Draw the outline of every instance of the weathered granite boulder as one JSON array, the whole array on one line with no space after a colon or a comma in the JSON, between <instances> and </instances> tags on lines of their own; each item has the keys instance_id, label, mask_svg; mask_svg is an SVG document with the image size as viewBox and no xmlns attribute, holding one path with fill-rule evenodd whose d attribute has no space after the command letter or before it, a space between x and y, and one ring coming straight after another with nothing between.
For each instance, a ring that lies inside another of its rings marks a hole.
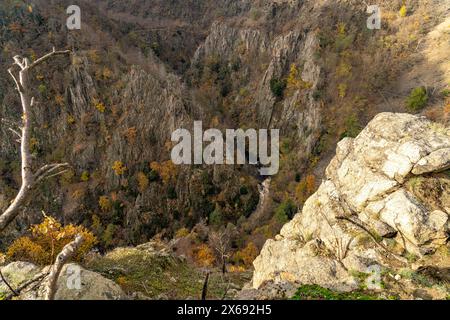
<instances>
[{"instance_id":1,"label":"weathered granite boulder","mask_svg":"<svg viewBox=\"0 0 450 320\"><path fill-rule=\"evenodd\" d=\"M425 118L407 114L382 113L375 117L355 139L346 138L338 144L336 155L327 168L326 177L315 194L307 200L302 210L281 231L275 240L268 240L254 263L255 270L252 285L256 289L268 281L314 284L337 290L351 290L359 285L353 275L357 272L368 272L369 267L375 265L386 267L392 270L411 267L411 256L415 256L416 266L435 263L439 267L449 267L448 248L449 228L450 188L448 173L444 172L450 165L450 128L429 121ZM436 250L444 246L448 258L431 259Z\"/></svg>"},{"instance_id":2,"label":"weathered granite boulder","mask_svg":"<svg viewBox=\"0 0 450 320\"><path fill-rule=\"evenodd\" d=\"M68 264L63 267L57 285L58 288L55 297L56 300L115 300L126 299L126 295L117 284L97 273L87 270L76 264ZM3 275L13 289L17 289L22 285L38 276L40 274L48 270L48 267L42 268L27 262L14 262L9 264L1 269ZM42 281L31 284L20 293L19 299L24 300L39 300L43 299L45 292L46 277ZM11 292L5 284L0 279L0 296L8 296Z\"/></svg>"}]
</instances>

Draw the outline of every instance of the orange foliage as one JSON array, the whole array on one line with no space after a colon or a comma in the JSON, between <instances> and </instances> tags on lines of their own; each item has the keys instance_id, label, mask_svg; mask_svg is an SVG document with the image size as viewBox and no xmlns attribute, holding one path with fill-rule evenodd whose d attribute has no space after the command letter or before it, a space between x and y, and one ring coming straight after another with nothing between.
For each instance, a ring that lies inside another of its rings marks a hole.
<instances>
[{"instance_id":1,"label":"orange foliage","mask_svg":"<svg viewBox=\"0 0 450 320\"><path fill-rule=\"evenodd\" d=\"M246 267L250 267L255 259L258 255L258 250L254 243L253 242L249 242L246 247L239 251L235 253L235 255L234 259L239 262L243 264Z\"/></svg>"},{"instance_id":2,"label":"orange foliage","mask_svg":"<svg viewBox=\"0 0 450 320\"><path fill-rule=\"evenodd\" d=\"M314 175L308 175L307 177L301 180L298 184L296 188L295 195L297 200L301 203L303 203L314 193L316 184L316 180Z\"/></svg>"},{"instance_id":3,"label":"orange foliage","mask_svg":"<svg viewBox=\"0 0 450 320\"><path fill-rule=\"evenodd\" d=\"M132 127L125 130L124 134L130 144L134 143L137 135L137 131L136 127Z\"/></svg>"},{"instance_id":4,"label":"orange foliage","mask_svg":"<svg viewBox=\"0 0 450 320\"><path fill-rule=\"evenodd\" d=\"M64 107L64 98L63 96L58 94L58 95L55 96L55 101L57 105L62 107L63 105Z\"/></svg>"},{"instance_id":5,"label":"orange foliage","mask_svg":"<svg viewBox=\"0 0 450 320\"><path fill-rule=\"evenodd\" d=\"M150 168L155 171L156 171L163 181L166 184L172 180L175 179L177 172L176 166L174 164L171 160L169 160L162 163L161 164L157 162L153 162L150 164Z\"/></svg>"},{"instance_id":6,"label":"orange foliage","mask_svg":"<svg viewBox=\"0 0 450 320\"><path fill-rule=\"evenodd\" d=\"M215 259L213 251L210 247L205 244L201 244L197 249L195 253L196 263L203 267L210 267L214 265Z\"/></svg>"},{"instance_id":7,"label":"orange foliage","mask_svg":"<svg viewBox=\"0 0 450 320\"><path fill-rule=\"evenodd\" d=\"M139 190L141 193L145 191L148 187L149 183L149 180L145 173L141 172L140 171L137 175L138 186Z\"/></svg>"},{"instance_id":8,"label":"orange foliage","mask_svg":"<svg viewBox=\"0 0 450 320\"><path fill-rule=\"evenodd\" d=\"M8 26L10 30L11 31L17 33L21 33L25 32L25 28L21 26L18 22L13 22Z\"/></svg>"}]
</instances>

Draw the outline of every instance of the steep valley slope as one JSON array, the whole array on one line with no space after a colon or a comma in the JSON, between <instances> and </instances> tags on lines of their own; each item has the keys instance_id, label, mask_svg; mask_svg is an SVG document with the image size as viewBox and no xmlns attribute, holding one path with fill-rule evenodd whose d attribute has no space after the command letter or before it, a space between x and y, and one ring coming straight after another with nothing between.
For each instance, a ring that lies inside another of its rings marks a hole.
<instances>
[{"instance_id":1,"label":"steep valley slope","mask_svg":"<svg viewBox=\"0 0 450 320\"><path fill-rule=\"evenodd\" d=\"M223 261L211 241L211 233L228 235L228 270L236 271L233 298L255 268L252 282L240 295L255 298L292 296L299 286L316 284L331 290L349 291L360 290L368 267L375 264L387 267L383 275L407 274L416 280L420 272L432 273L438 284L388 283L392 292L406 298L419 296L445 298L448 272L449 157L450 71L448 58L450 9L443 0L377 1L383 13L380 30L368 30L366 4L356 0L188 0L78 1L82 12L82 29L70 31L65 26L70 0L5 0L0 2L0 186L0 213L7 207L20 185L20 165L17 142L8 127L20 124L20 101L7 71L15 54L35 59L53 48L73 50L71 61L61 58L36 70L32 83L34 97L32 151L35 167L54 162L68 162L72 168L63 175L46 181L13 224L0 237L0 252L6 252L17 237L30 235L29 226L42 222L42 211L64 224L82 225L92 231L98 240L95 257L84 265L119 284L130 297L199 297L204 268L221 268ZM179 127L191 129L195 120L202 120L204 128L280 129L280 172L269 179L259 176L256 168L249 165L232 166L214 165L176 166L170 161L171 133ZM134 276L143 270L123 268L123 257L110 253L139 254L148 249L121 249L150 242L164 242L171 252L169 262L164 261L158 268L169 268L167 282L180 270L180 282L172 282L179 295L168 296L159 285ZM184 276L190 272L199 272L195 286ZM215 297L223 296L223 285L214 288ZM322 272L310 274L312 264ZM193 293L185 288L191 285L196 288ZM108 254L120 261L110 262Z\"/></svg>"}]
</instances>

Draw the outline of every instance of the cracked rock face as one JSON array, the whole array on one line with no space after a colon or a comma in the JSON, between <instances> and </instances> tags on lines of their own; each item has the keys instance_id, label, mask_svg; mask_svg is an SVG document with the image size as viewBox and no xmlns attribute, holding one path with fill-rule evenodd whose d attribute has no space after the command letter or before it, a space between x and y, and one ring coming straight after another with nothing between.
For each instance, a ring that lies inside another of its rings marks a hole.
<instances>
[{"instance_id":1,"label":"cracked rock face","mask_svg":"<svg viewBox=\"0 0 450 320\"><path fill-rule=\"evenodd\" d=\"M373 119L356 139L346 138L338 144L336 155L326 170L326 177L316 193L307 200L302 210L289 223L285 225L276 239L267 241L259 256L254 262L253 287L257 289L266 282L286 281L303 284L317 284L331 289L350 290L357 288L359 283L350 275L355 271L366 272L371 265L385 266L393 270L409 266L406 256L415 255L422 261L433 255L436 250L447 243L449 234L449 181L448 172L442 172L450 167L450 128L429 121L422 117L405 114L381 113ZM439 188L422 186L428 181L438 181Z\"/></svg>"}]
</instances>

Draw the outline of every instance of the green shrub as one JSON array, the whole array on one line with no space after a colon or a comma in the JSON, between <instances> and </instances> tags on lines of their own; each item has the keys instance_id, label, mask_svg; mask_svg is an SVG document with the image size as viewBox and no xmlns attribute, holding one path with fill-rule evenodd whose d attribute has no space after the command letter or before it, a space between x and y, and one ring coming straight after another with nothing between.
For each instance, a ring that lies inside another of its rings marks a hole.
<instances>
[{"instance_id":1,"label":"green shrub","mask_svg":"<svg viewBox=\"0 0 450 320\"><path fill-rule=\"evenodd\" d=\"M149 173L148 177L149 181L154 182L158 180L159 179L159 175L157 171L153 169L151 169L151 171Z\"/></svg>"},{"instance_id":2,"label":"green shrub","mask_svg":"<svg viewBox=\"0 0 450 320\"><path fill-rule=\"evenodd\" d=\"M351 114L353 115L348 116L345 121L345 132L341 135L341 139L345 138L346 137L354 138L360 133L362 129L359 123L357 116L355 114Z\"/></svg>"},{"instance_id":3,"label":"green shrub","mask_svg":"<svg viewBox=\"0 0 450 320\"><path fill-rule=\"evenodd\" d=\"M167 194L168 198L174 200L172 199L177 199L177 195L175 187L171 186L169 186L167 192L168 192Z\"/></svg>"},{"instance_id":4,"label":"green shrub","mask_svg":"<svg viewBox=\"0 0 450 320\"><path fill-rule=\"evenodd\" d=\"M367 294L363 292L354 292L344 293L336 292L326 288L321 287L317 285L303 285L298 289L296 293L292 299L295 300L377 300L381 299L377 296L372 294Z\"/></svg>"},{"instance_id":5,"label":"green shrub","mask_svg":"<svg viewBox=\"0 0 450 320\"><path fill-rule=\"evenodd\" d=\"M275 212L275 218L278 222L282 223L286 223L290 218L291 220L297 211L297 208L293 201L289 199L287 200L283 201L278 207Z\"/></svg>"},{"instance_id":6,"label":"green shrub","mask_svg":"<svg viewBox=\"0 0 450 320\"><path fill-rule=\"evenodd\" d=\"M282 98L284 94L284 91L286 87L286 81L281 79L276 78L272 78L270 82L270 87L273 95L277 98Z\"/></svg>"},{"instance_id":7,"label":"green shrub","mask_svg":"<svg viewBox=\"0 0 450 320\"><path fill-rule=\"evenodd\" d=\"M47 87L43 84L40 84L38 87L38 89L41 95L46 95L47 91Z\"/></svg>"},{"instance_id":8,"label":"green shrub","mask_svg":"<svg viewBox=\"0 0 450 320\"><path fill-rule=\"evenodd\" d=\"M428 95L426 89L423 87L418 87L414 89L413 89L410 94L406 101L406 105L407 109L413 112L415 112L419 111L425 107L427 105L428 101Z\"/></svg>"},{"instance_id":9,"label":"green shrub","mask_svg":"<svg viewBox=\"0 0 450 320\"><path fill-rule=\"evenodd\" d=\"M216 207L216 208L209 216L209 224L215 226L220 226L222 223L223 222L222 217L222 213L220 209L221 208Z\"/></svg>"}]
</instances>

